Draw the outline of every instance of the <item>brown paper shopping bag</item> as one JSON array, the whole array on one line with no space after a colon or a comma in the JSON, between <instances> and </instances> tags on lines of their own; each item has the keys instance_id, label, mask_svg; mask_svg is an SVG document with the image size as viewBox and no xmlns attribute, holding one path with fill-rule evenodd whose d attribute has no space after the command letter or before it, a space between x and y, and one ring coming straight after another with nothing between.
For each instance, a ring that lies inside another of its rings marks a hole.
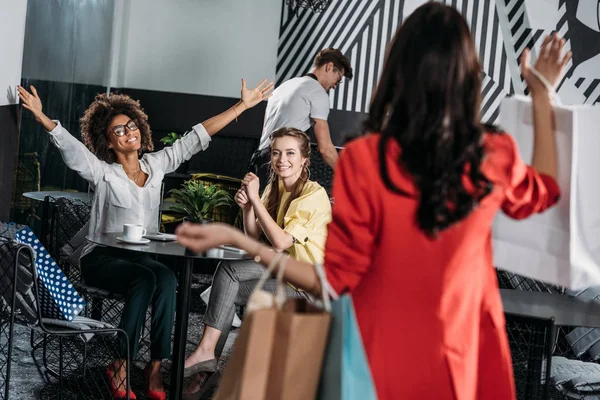
<instances>
[{"instance_id":1,"label":"brown paper shopping bag","mask_svg":"<svg viewBox=\"0 0 600 400\"><path fill-rule=\"evenodd\" d=\"M271 369L267 392L267 399L283 399L287 400L302 399L314 399L316 396L331 318L331 314L310 303L305 299L288 299L282 310L278 311L274 337L274 345L271 358Z\"/></svg>"},{"instance_id":2,"label":"brown paper shopping bag","mask_svg":"<svg viewBox=\"0 0 600 400\"><path fill-rule=\"evenodd\" d=\"M248 301L248 314L243 323L214 399L219 400L242 400L315 399L331 317L329 313L315 306L303 299L286 299L284 285L282 279L286 257L281 264L277 276L278 284L277 293L274 295L261 291L263 284L269 277L274 267L283 258L279 254L273 261L257 285Z\"/></svg>"}]
</instances>

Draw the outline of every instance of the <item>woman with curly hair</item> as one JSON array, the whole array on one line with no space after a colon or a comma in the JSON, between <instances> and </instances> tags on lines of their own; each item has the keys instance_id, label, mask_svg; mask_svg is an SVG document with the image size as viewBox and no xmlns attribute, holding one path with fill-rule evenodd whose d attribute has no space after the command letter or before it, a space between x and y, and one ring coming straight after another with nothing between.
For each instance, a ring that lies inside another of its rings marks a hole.
<instances>
[{"instance_id":1,"label":"woman with curly hair","mask_svg":"<svg viewBox=\"0 0 600 400\"><path fill-rule=\"evenodd\" d=\"M245 111L269 97L273 84L265 80L254 89L248 89L242 79L241 100L228 110L197 125L186 135L171 146L153 153L152 133L145 114L138 102L125 95L99 94L81 118L83 144L68 133L59 122L49 119L42 111L42 104L35 87L31 86L31 93L19 85L19 95L25 108L31 111L38 122L49 132L51 140L60 151L66 165L89 182L94 191L89 230L89 234L113 232L121 232L126 223L142 225L150 232L158 232L158 220L162 181L165 174L172 172L198 152L207 148L212 136ZM120 327L127 333L129 340L129 354L133 358L137 353L140 334L148 307L152 303L151 340L151 360L144 370L148 388L147 398L166 399L160 372L160 361L170 356L171 333L174 319L176 283L175 274L170 268L141 253L125 250L116 250L86 242L80 261L84 279L88 284L126 296ZM124 340L119 351L122 358L115 361L106 369L113 394L117 398L126 398L126 350ZM130 398L135 398L134 392L129 391Z\"/></svg>"},{"instance_id":2,"label":"woman with curly hair","mask_svg":"<svg viewBox=\"0 0 600 400\"><path fill-rule=\"evenodd\" d=\"M555 36L545 38L534 68L530 67L528 50L524 51L521 66L533 103L534 139L532 167L525 164L513 139L506 133L494 132L480 123L481 68L467 23L456 9L436 2L426 2L405 20L390 45L380 81L373 97L365 127L366 135L348 144L337 163L333 189L335 203L327 239L324 265L329 283L337 293L350 292L379 399L409 399L423 397L442 399L515 399L515 390L503 310L492 258L491 224L499 209L513 218L524 218L547 209L558 202L556 138L552 108L546 84L555 88L571 55L561 56L565 41ZM178 241L195 251L230 243L269 264L274 254L267 247L224 225L197 226L188 224L178 227ZM290 282L317 295L322 291L314 267L290 258L283 276Z\"/></svg>"}]
</instances>

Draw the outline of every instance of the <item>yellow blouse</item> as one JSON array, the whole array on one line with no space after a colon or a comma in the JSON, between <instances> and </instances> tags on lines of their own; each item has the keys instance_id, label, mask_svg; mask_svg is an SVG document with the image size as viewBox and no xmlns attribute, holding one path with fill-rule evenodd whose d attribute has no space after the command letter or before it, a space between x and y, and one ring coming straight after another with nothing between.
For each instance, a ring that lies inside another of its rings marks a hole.
<instances>
[{"instance_id":1,"label":"yellow blouse","mask_svg":"<svg viewBox=\"0 0 600 400\"><path fill-rule=\"evenodd\" d=\"M295 259L312 263L323 263L328 224L331 220L331 204L327 193L323 187L316 182L307 181L300 196L291 202L287 212L282 211L291 193L287 192L280 181L280 194L277 224L296 239L293 245L286 251ZM264 205L270 189L270 183L265 189L262 199Z\"/></svg>"}]
</instances>

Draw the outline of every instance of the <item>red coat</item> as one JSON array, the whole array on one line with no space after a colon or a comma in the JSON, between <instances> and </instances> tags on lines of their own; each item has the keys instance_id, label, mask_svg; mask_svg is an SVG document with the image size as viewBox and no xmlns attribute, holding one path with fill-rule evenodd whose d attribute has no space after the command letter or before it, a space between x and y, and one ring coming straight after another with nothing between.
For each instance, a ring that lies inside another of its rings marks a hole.
<instances>
[{"instance_id":1,"label":"red coat","mask_svg":"<svg viewBox=\"0 0 600 400\"><path fill-rule=\"evenodd\" d=\"M418 228L415 222L417 200L395 194L385 188L379 172L378 147L380 136L374 134L353 141L342 154L337 165L333 189L334 204L332 221L328 228L325 262L328 279L338 293L349 291L352 295L363 340L380 399L455 399L460 400L515 399L511 358L505 328L505 321L494 267L492 263L491 230L492 220L500 208L511 217L523 218L546 209L558 201L559 188L552 178L540 174L523 162L512 137L505 134L485 134L486 157L481 170L494 184L494 189L467 218L442 233L438 240L429 240ZM387 151L388 171L393 182L402 189L416 191L410 179L395 163L401 151L393 139Z\"/></svg>"}]
</instances>

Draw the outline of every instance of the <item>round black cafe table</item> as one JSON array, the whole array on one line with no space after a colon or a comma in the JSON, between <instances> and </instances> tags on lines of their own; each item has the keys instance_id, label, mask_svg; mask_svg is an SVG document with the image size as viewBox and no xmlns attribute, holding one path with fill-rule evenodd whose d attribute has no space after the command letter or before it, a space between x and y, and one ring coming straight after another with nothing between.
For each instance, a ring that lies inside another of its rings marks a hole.
<instances>
[{"instance_id":1,"label":"round black cafe table","mask_svg":"<svg viewBox=\"0 0 600 400\"><path fill-rule=\"evenodd\" d=\"M152 254L177 257L177 261L179 290L177 292L177 300L173 354L173 367L171 371L171 391L169 399L181 399L183 390L183 368L190 306L191 288L191 278L194 259L226 260L238 260L250 258L246 253L219 248L211 249L204 253L199 254L192 252L175 241L165 242L152 240L147 244L128 244L115 239L123 233L105 233L86 237L90 241L100 245Z\"/></svg>"}]
</instances>

